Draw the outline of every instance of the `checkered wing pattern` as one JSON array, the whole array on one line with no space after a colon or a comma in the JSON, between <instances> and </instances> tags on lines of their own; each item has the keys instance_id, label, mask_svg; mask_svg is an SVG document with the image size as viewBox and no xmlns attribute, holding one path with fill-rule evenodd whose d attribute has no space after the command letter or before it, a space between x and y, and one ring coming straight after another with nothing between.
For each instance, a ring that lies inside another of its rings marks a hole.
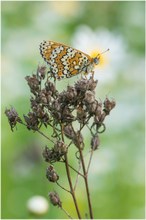
<instances>
[{"instance_id":1,"label":"checkered wing pattern","mask_svg":"<svg viewBox=\"0 0 146 220\"><path fill-rule=\"evenodd\" d=\"M86 74L86 69L88 65L92 62L92 58L88 55L78 50L68 46L64 45L63 44L51 41L43 41L40 45L40 52L45 61L49 64L52 76L57 79L68 78L78 74L82 72L85 72Z\"/></svg>"}]
</instances>

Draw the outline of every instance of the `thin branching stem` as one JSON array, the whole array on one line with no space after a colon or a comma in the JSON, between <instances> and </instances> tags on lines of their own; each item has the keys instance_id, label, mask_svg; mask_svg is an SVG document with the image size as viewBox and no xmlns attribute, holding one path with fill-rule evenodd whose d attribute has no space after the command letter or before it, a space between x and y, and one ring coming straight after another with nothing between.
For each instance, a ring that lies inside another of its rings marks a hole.
<instances>
[{"instance_id":1,"label":"thin branching stem","mask_svg":"<svg viewBox=\"0 0 146 220\"><path fill-rule=\"evenodd\" d=\"M92 158L94 150L92 149L90 153L89 164L88 162L87 171L87 176L88 174L91 163Z\"/></svg>"},{"instance_id":2,"label":"thin branching stem","mask_svg":"<svg viewBox=\"0 0 146 220\"><path fill-rule=\"evenodd\" d=\"M81 147L80 146L79 144L79 150L81 162L83 171L85 184L87 196L89 211L91 220L92 218L93 220L93 214L91 202L89 189L88 182L88 176L86 171L84 159Z\"/></svg>"},{"instance_id":3,"label":"thin branching stem","mask_svg":"<svg viewBox=\"0 0 146 220\"><path fill-rule=\"evenodd\" d=\"M37 132L46 138L54 144L56 143L52 140L42 132L40 130L36 130Z\"/></svg>"},{"instance_id":4,"label":"thin branching stem","mask_svg":"<svg viewBox=\"0 0 146 220\"><path fill-rule=\"evenodd\" d=\"M65 164L66 170L67 175L70 187L70 189L73 199L77 214L79 219L81 219L81 216L77 202L75 194L73 187L70 173L68 159L67 152L64 156L65 160ZM63 126L64 125L60 124L61 128L61 134L63 143L64 141L64 137Z\"/></svg>"},{"instance_id":5,"label":"thin branching stem","mask_svg":"<svg viewBox=\"0 0 146 220\"><path fill-rule=\"evenodd\" d=\"M85 176L77 170L69 164L68 165L69 167L79 175L83 177ZM66 163L65 162L65 160L61 161L58 162Z\"/></svg>"},{"instance_id":6,"label":"thin branching stem","mask_svg":"<svg viewBox=\"0 0 146 220\"><path fill-rule=\"evenodd\" d=\"M77 170L70 165L69 166L70 168L75 171L78 175L79 177L79 175L83 177L84 177L84 175L78 171L81 169Z\"/></svg>"},{"instance_id":7,"label":"thin branching stem","mask_svg":"<svg viewBox=\"0 0 146 220\"><path fill-rule=\"evenodd\" d=\"M57 181L56 184L61 188L67 192L72 193L70 191L65 188Z\"/></svg>"},{"instance_id":8,"label":"thin branching stem","mask_svg":"<svg viewBox=\"0 0 146 220\"><path fill-rule=\"evenodd\" d=\"M38 129L36 129L34 130L43 136L47 139L54 144L55 144L55 142L42 132ZM27 127L27 125L23 122L21 122L21 124Z\"/></svg>"},{"instance_id":9,"label":"thin branching stem","mask_svg":"<svg viewBox=\"0 0 146 220\"><path fill-rule=\"evenodd\" d=\"M76 189L79 177L79 172L81 168L81 164L79 160L79 165L78 172L75 183L74 188L74 192ZM83 174L82 176L84 177Z\"/></svg>"},{"instance_id":10,"label":"thin branching stem","mask_svg":"<svg viewBox=\"0 0 146 220\"><path fill-rule=\"evenodd\" d=\"M71 219L73 219L73 217L71 217L71 216L62 206L61 208L67 216Z\"/></svg>"}]
</instances>

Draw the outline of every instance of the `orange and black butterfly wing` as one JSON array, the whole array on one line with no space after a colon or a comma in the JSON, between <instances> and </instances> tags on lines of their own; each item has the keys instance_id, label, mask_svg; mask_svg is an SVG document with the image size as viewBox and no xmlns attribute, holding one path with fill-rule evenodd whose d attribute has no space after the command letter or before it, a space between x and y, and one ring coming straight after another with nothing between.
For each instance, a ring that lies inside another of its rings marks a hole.
<instances>
[{"instance_id":1,"label":"orange and black butterfly wing","mask_svg":"<svg viewBox=\"0 0 146 220\"><path fill-rule=\"evenodd\" d=\"M83 69L91 63L92 59L90 56L80 51L73 48L60 43L58 43L51 41L45 41L40 44L40 52L45 61L49 64L51 71L52 75L56 78L59 79L67 77L72 77L70 76L76 75L83 71Z\"/></svg>"}]
</instances>

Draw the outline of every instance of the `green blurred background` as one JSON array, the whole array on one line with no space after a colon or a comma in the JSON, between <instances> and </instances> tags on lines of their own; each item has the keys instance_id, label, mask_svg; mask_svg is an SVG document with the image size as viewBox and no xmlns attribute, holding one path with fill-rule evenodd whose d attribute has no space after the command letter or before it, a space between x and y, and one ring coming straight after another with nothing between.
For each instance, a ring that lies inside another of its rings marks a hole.
<instances>
[{"instance_id":1,"label":"green blurred background","mask_svg":"<svg viewBox=\"0 0 146 220\"><path fill-rule=\"evenodd\" d=\"M2 167L2 219L8 219L37 218L37 216L31 216L28 211L26 206L28 199L35 195L41 195L47 198L48 192L54 189L58 192L63 202L63 206L75 217L77 217L70 196L55 185L48 182L45 176L45 172L47 165L43 160L42 155L42 150L47 142L40 136L32 132L28 131L22 126L18 126L15 132L11 132L7 119L4 114L5 107L15 106L20 115L26 114L30 110L29 102L30 94L24 77L33 73L36 69L38 64L44 63L39 53L39 45L41 41L49 39L67 44L86 51L86 48L101 46L103 50L110 48L110 52L108 53L109 61L106 67L100 69L96 75L99 80L99 84L97 87L97 98L103 99L107 96L116 100L117 106L106 120L107 131L100 136L101 142L100 149L94 154L89 177L89 182L95 218L107 219L140 219L144 218L144 54L145 50L144 45L144 2L118 2L114 1L108 2L101 1L95 2L82 2L77 1L65 2L56 1L50 2L16 2L4 1L2 4ZM86 197L82 182L79 181L78 198L83 217L87 211ZM48 212L39 218L66 218L65 214L60 210L50 205ZM68 186L66 176L63 172L63 168L57 165L56 168L60 175L60 182L64 185ZM68 82L72 83L77 80L77 77L68 80L64 80L56 83L59 89L67 86ZM86 145L90 142L90 137L84 132ZM72 155L71 162L73 163L74 159L74 155Z\"/></svg>"}]
</instances>

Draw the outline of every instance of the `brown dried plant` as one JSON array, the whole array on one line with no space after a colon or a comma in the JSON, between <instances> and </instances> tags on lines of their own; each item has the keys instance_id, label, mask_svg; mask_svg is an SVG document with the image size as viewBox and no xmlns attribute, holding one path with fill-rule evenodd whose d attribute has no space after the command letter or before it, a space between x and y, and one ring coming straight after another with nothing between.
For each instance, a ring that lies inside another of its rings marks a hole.
<instances>
[{"instance_id":1,"label":"brown dried plant","mask_svg":"<svg viewBox=\"0 0 146 220\"><path fill-rule=\"evenodd\" d=\"M59 92L56 87L56 83L50 80L45 66L38 66L36 73L31 76L27 76L26 80L30 89L31 95L30 101L31 111L29 111L27 115L24 115L24 121L20 118L15 108L6 109L5 112L12 130L13 131L15 126L19 123L27 127L28 130L32 130L39 133L48 140L48 146L45 147L42 153L45 161L49 164L46 172L46 176L49 181L55 184L55 183L62 189L71 194L78 218L82 218L76 195L76 190L79 176L85 181L85 187L89 212L89 219L94 219L93 214L88 181L88 177L89 169L94 151L97 150L100 144L99 135L105 131L105 126L104 121L106 117L115 106L115 100L110 100L106 97L103 102L96 99L95 88L96 90L97 82L93 76L89 79L81 77L81 79L75 82L73 86L68 85L62 92ZM64 164L69 185L69 189L67 189L59 183L59 172L56 172L55 167L55 163L60 163L60 162ZM55 192L50 192L49 195L50 201L54 206L58 206L66 213L69 218L74 218L64 209L58 194ZM88 150L90 154L89 161L87 162L84 156L84 152L87 147L84 140L83 130L85 127L88 129L90 138L90 146ZM75 163L79 166L77 169L70 165L69 152L72 147L74 147L76 151L75 157L76 159ZM49 127L52 129L52 133L46 134L41 130L42 126ZM73 179L71 175L71 170L73 170L77 175L75 183L73 183ZM53 145L53 147L49 147L50 141Z\"/></svg>"}]
</instances>

